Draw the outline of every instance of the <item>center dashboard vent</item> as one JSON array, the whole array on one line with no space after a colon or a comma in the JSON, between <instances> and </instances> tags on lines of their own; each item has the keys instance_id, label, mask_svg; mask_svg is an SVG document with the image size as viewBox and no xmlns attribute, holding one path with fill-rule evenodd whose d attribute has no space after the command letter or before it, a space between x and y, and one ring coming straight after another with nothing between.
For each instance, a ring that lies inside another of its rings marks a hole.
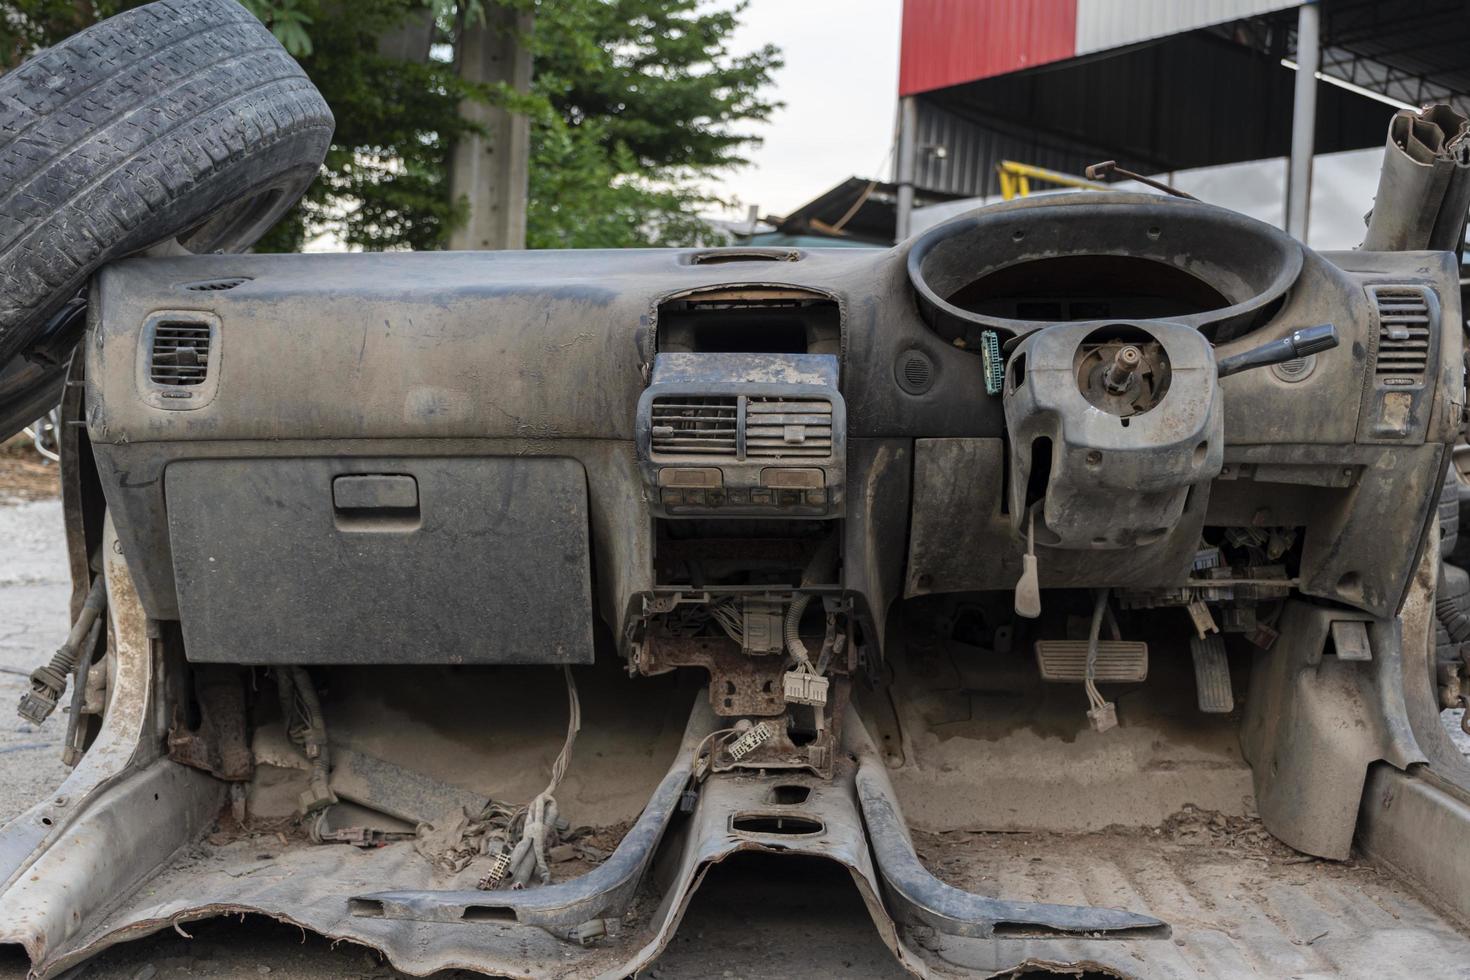
<instances>
[{"instance_id":1,"label":"center dashboard vent","mask_svg":"<svg viewBox=\"0 0 1470 980\"><path fill-rule=\"evenodd\" d=\"M652 452L663 455L705 455L736 456L738 449L739 400L736 396L657 397L652 402L650 418Z\"/></svg>"},{"instance_id":2,"label":"center dashboard vent","mask_svg":"<svg viewBox=\"0 0 1470 980\"><path fill-rule=\"evenodd\" d=\"M728 517L833 518L843 516L846 461L845 403L838 387L839 367L836 355L803 353L661 352L656 355L648 388L640 396L635 423L638 457L647 500L657 517Z\"/></svg>"},{"instance_id":3,"label":"center dashboard vent","mask_svg":"<svg viewBox=\"0 0 1470 980\"><path fill-rule=\"evenodd\" d=\"M1432 320L1430 298L1422 286L1375 286L1371 290L1378 318L1378 346L1375 368L1376 381L1381 385L1391 387L1404 387L1422 384L1425 379L1430 355Z\"/></svg>"},{"instance_id":4,"label":"center dashboard vent","mask_svg":"<svg viewBox=\"0 0 1470 980\"><path fill-rule=\"evenodd\" d=\"M650 448L656 456L726 456L738 459L765 459L830 458L833 447L832 403L828 399L781 396L679 396L654 398L650 411Z\"/></svg>"},{"instance_id":5,"label":"center dashboard vent","mask_svg":"<svg viewBox=\"0 0 1470 980\"><path fill-rule=\"evenodd\" d=\"M832 405L827 399L774 397L753 397L748 400L745 418L745 450L748 458L830 457L832 450Z\"/></svg>"}]
</instances>

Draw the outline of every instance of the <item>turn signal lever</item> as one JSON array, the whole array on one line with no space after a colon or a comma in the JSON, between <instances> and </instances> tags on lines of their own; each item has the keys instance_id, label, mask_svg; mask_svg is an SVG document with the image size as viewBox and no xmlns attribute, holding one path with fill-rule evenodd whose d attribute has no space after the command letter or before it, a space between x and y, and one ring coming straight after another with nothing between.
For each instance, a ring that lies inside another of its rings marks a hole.
<instances>
[{"instance_id":1,"label":"turn signal lever","mask_svg":"<svg viewBox=\"0 0 1470 980\"><path fill-rule=\"evenodd\" d=\"M1295 330L1286 337L1267 343L1257 348L1217 360L1218 377L1222 378L1245 370L1277 364L1335 348L1339 345L1339 336L1333 324L1324 324Z\"/></svg>"}]
</instances>

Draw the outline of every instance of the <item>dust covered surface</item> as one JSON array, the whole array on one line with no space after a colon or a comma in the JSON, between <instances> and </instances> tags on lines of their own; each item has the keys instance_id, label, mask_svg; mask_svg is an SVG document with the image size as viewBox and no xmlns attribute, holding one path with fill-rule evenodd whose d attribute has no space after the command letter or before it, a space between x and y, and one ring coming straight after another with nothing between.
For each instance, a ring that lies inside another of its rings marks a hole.
<instances>
[{"instance_id":1,"label":"dust covered surface","mask_svg":"<svg viewBox=\"0 0 1470 980\"><path fill-rule=\"evenodd\" d=\"M1273 838L1254 816L1231 816L1187 806L1156 827L1112 827L1093 833L951 831L913 834L920 857L937 877L959 888L1009 900L1098 905L1154 915L1172 926L1172 939L1115 941L1008 939L985 943L910 930L915 944L947 964L992 972L1029 960L1088 965L1129 977L1261 976L1383 977L1464 976L1470 943L1466 933L1387 872L1360 858L1337 863L1302 855Z\"/></svg>"},{"instance_id":2,"label":"dust covered surface","mask_svg":"<svg viewBox=\"0 0 1470 980\"><path fill-rule=\"evenodd\" d=\"M593 974L610 969L632 954L651 920L652 904L636 899L624 920L623 938L583 948L566 943L535 927L496 923L469 927L456 923L425 923L351 916L347 900L354 895L389 889L474 889L483 870L478 860L453 875L440 872L406 840L365 848L344 844L312 844L297 820L250 821L241 826L225 814L205 838L181 851L171 864L110 913L96 928L68 943L67 961L103 952L103 963L127 959L126 946L109 951L117 943L167 931L192 935L196 927L214 930L199 920L237 921L252 915L290 925L297 936L313 933L334 943L357 944L377 965L362 959L362 977L452 975L457 968L480 968L491 972L540 977ZM590 828L577 835L576 855L553 865L554 881L565 881L593 868L605 850L610 853L628 827ZM236 972L217 975L239 976L239 956L230 959Z\"/></svg>"},{"instance_id":3,"label":"dust covered surface","mask_svg":"<svg viewBox=\"0 0 1470 980\"><path fill-rule=\"evenodd\" d=\"M742 855L714 867L689 908L687 917L664 955L638 976L654 980L784 980L794 977L840 977L844 980L902 980L907 976L878 937L847 874L832 864L787 858L771 859ZM185 934L167 928L149 939L112 948L81 967L71 980L189 980L202 977L245 980L397 980L408 977L370 948L351 942L335 942L259 915L230 915L180 926ZM479 972L448 970L431 974L433 980L481 980ZM0 978L12 979L0 966ZM24 980L22 970L12 980Z\"/></svg>"}]
</instances>

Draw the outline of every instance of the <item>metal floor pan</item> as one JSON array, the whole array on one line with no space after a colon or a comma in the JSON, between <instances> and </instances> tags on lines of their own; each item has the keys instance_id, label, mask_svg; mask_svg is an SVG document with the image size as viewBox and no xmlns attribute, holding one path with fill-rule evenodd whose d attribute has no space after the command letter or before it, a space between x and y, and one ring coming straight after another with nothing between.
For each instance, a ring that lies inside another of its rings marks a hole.
<instances>
[{"instance_id":1,"label":"metal floor pan","mask_svg":"<svg viewBox=\"0 0 1470 980\"><path fill-rule=\"evenodd\" d=\"M1307 859L1270 838L1256 821L1234 820L1216 829L1203 814L1197 821L1168 822L1163 829L1132 828L1089 834L953 834L920 836L917 843L941 877L967 890L1003 894L1008 898L1117 906L1150 911L1170 921L1172 936L1169 941L975 940L938 935L910 938L931 958L984 975L1029 960L1070 964L1093 963L1124 976L1147 978L1251 977L1337 978L1466 977L1470 940L1463 931L1382 869L1366 861L1335 862ZM948 846L928 850L929 844L940 840Z\"/></svg>"},{"instance_id":2,"label":"metal floor pan","mask_svg":"<svg viewBox=\"0 0 1470 980\"><path fill-rule=\"evenodd\" d=\"M1367 863L1308 861L1266 837L1257 824L1239 820L1217 829L1204 817L1161 830L1133 829L1087 834L917 834L915 844L933 871L956 887L1015 900L1041 900L1161 911L1173 927L1172 940L966 939L913 927L901 929L902 940L930 975L988 975L1025 963L1092 964L1122 976L1146 978L1250 977L1415 978L1464 976L1470 938L1382 870ZM344 907L343 894L390 880L407 883L422 877L423 862L406 843L373 851L294 844L286 848L267 835L222 846L203 845L187 850L103 925L90 940L121 939L232 910L275 908L277 917L327 936L413 952L394 963L409 974L485 963L485 947L511 941L529 969L523 976L549 977L615 967L633 954L639 930L589 948L571 946L538 929L497 923L453 924L353 918L328 911ZM760 913L748 910L752 926L759 928Z\"/></svg>"}]
</instances>

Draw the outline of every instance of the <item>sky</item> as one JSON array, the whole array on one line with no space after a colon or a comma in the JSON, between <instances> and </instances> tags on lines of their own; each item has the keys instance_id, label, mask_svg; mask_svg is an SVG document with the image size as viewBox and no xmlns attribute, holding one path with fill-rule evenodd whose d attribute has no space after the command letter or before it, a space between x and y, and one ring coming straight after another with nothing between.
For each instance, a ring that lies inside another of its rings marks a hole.
<instances>
[{"instance_id":1,"label":"sky","mask_svg":"<svg viewBox=\"0 0 1470 980\"><path fill-rule=\"evenodd\" d=\"M730 45L733 52L746 52L772 42L782 49L786 64L775 76L774 97L787 103L766 125L753 128L765 141L749 153L753 165L730 173L714 183L719 196L739 199L742 205L724 217L743 217L747 206L758 205L762 214L783 215L850 176L886 176L896 114L901 0L752 0Z\"/></svg>"}]
</instances>

